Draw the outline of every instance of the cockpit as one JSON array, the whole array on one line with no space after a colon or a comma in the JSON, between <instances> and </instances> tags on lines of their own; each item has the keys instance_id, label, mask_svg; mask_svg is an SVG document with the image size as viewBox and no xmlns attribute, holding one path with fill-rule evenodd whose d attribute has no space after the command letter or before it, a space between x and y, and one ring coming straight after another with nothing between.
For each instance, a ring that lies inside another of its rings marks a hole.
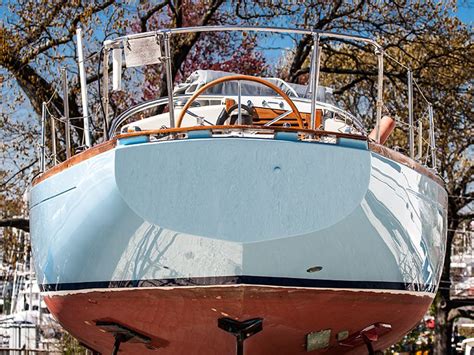
<instances>
[{"instance_id":1,"label":"cockpit","mask_svg":"<svg viewBox=\"0 0 474 355\"><path fill-rule=\"evenodd\" d=\"M311 107L310 92L308 86L285 82L278 78L269 78L249 77L227 72L208 70L197 70L190 75L187 80L175 87L173 93L175 114L177 118L177 127L187 127L199 125L246 125L279 127L310 128ZM316 129L342 133L359 134L364 133L363 126L355 117L333 105L332 89L319 85L316 97ZM169 116L165 111L132 122L121 127L120 132L124 133L139 130L150 130L164 128L168 128ZM124 121L129 119L130 115L123 115L117 121Z\"/></svg>"}]
</instances>

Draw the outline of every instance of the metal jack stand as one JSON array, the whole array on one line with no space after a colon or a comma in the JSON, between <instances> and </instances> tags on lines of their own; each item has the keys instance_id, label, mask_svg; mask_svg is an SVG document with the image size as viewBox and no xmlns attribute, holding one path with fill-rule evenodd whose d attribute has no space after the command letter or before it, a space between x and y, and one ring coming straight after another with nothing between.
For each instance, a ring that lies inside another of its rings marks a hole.
<instances>
[{"instance_id":1,"label":"metal jack stand","mask_svg":"<svg viewBox=\"0 0 474 355\"><path fill-rule=\"evenodd\" d=\"M339 345L351 347L359 346L363 343L366 347L368 351L368 355L376 355L380 353L379 351L374 351L373 342L378 341L379 337L382 336L391 331L392 328L390 324L382 323L375 323L353 334L346 339L341 341L339 341Z\"/></svg>"},{"instance_id":2,"label":"metal jack stand","mask_svg":"<svg viewBox=\"0 0 474 355\"><path fill-rule=\"evenodd\" d=\"M138 333L124 326L114 322L101 321L97 321L96 324L98 327L113 335L115 340L112 352L112 355L117 355L119 351L121 344L130 341L137 343L149 344L152 340L150 338L144 335Z\"/></svg>"},{"instance_id":3,"label":"metal jack stand","mask_svg":"<svg viewBox=\"0 0 474 355\"><path fill-rule=\"evenodd\" d=\"M368 351L368 355L375 355L375 353L372 344L372 342L364 333L363 338L364 342L366 345Z\"/></svg>"},{"instance_id":4,"label":"metal jack stand","mask_svg":"<svg viewBox=\"0 0 474 355\"><path fill-rule=\"evenodd\" d=\"M244 355L244 340L259 332L263 329L263 318L257 318L249 319L245 321L238 321L228 317L218 318L218 327L222 329L227 332L232 333L236 338L236 355Z\"/></svg>"},{"instance_id":5,"label":"metal jack stand","mask_svg":"<svg viewBox=\"0 0 474 355\"><path fill-rule=\"evenodd\" d=\"M127 335L119 333L115 333L114 336L115 340L113 348L112 355L117 355L119 351L120 346L122 342L126 342L131 339L132 336Z\"/></svg>"}]
</instances>

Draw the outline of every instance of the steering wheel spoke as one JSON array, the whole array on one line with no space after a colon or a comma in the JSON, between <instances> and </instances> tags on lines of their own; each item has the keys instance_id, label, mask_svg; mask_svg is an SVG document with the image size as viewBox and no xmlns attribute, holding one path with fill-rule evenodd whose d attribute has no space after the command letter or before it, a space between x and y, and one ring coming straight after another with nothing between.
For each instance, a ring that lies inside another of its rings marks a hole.
<instances>
[{"instance_id":1,"label":"steering wheel spoke","mask_svg":"<svg viewBox=\"0 0 474 355\"><path fill-rule=\"evenodd\" d=\"M264 124L264 126L269 126L288 116L294 111L286 111L270 121Z\"/></svg>"},{"instance_id":2,"label":"steering wheel spoke","mask_svg":"<svg viewBox=\"0 0 474 355\"><path fill-rule=\"evenodd\" d=\"M184 114L187 114L195 118L196 118L197 123L198 125L202 125L202 121L204 120L204 117L198 115L188 109L182 111L186 113Z\"/></svg>"},{"instance_id":3,"label":"steering wheel spoke","mask_svg":"<svg viewBox=\"0 0 474 355\"><path fill-rule=\"evenodd\" d=\"M214 124L205 119L202 120L202 125L214 126Z\"/></svg>"}]
</instances>

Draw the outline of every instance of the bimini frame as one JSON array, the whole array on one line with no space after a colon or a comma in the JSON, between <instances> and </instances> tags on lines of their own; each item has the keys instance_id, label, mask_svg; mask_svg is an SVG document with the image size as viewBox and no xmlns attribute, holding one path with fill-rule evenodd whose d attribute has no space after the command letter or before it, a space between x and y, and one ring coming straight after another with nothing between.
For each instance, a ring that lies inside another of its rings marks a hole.
<instances>
[{"instance_id":1,"label":"bimini frame","mask_svg":"<svg viewBox=\"0 0 474 355\"><path fill-rule=\"evenodd\" d=\"M238 31L243 32L247 31L305 35L313 37L313 46L311 59L309 89L311 102L310 129L316 130L316 108L325 104L316 101L316 94L318 90L320 73L320 59L322 50L320 43L322 38L349 40L365 43L372 46L377 57L378 69L377 80L376 121L375 136L376 142L380 142L380 124L382 116L383 95L384 56L390 58L407 70L408 102L408 138L410 158L421 160L423 156L423 141L421 120L418 121L418 156L415 157L415 124L413 116L413 85L415 84L428 107L427 112L429 129L428 141L429 149L427 153L431 156L432 168L436 169L436 149L434 127L433 106L423 94L413 78L412 70L385 53L382 46L370 38L354 35L303 29L289 29L274 27L236 26L209 26L205 27L197 27L166 29L143 33L128 35L105 41L103 48L103 81L101 93L104 112L104 141L108 140L111 135L115 130L115 124L110 127L109 112L109 57L112 50L114 70L121 68L121 52L132 40L148 38L155 38L160 49L155 62L163 62L165 67L166 81L168 97L143 103L124 112L121 116L150 107L167 102L169 109L169 125L170 129L175 129L174 101L178 98L173 95L173 86L170 39L175 35L200 32ZM47 119L54 119L43 106L40 155L40 169L43 173L46 169L46 132L45 128ZM84 103L87 94L85 84L81 87L84 110L84 133L86 148L90 148L89 118ZM58 120L64 122L68 125L69 117L67 107L63 118ZM56 145L56 137L52 131L52 138L53 156ZM83 64L82 51L78 48L80 68ZM342 115L356 122L355 117L346 112ZM120 78L114 77L112 81L115 87L120 82ZM78 35L78 47L82 44L81 33L79 30ZM343 110L330 107L331 111L339 112ZM67 93L67 82L62 89ZM54 166L58 162L54 158Z\"/></svg>"}]
</instances>

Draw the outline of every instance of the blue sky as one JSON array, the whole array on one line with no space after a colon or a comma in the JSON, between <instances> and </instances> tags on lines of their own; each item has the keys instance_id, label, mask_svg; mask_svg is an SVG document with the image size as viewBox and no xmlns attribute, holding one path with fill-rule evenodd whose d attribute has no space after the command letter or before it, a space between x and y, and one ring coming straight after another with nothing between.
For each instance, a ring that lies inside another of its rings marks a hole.
<instances>
[{"instance_id":1,"label":"blue sky","mask_svg":"<svg viewBox=\"0 0 474 355\"><path fill-rule=\"evenodd\" d=\"M458 10L456 14L460 20L467 24L471 24L472 25L474 21L474 0L462 0L458 1Z\"/></svg>"}]
</instances>

